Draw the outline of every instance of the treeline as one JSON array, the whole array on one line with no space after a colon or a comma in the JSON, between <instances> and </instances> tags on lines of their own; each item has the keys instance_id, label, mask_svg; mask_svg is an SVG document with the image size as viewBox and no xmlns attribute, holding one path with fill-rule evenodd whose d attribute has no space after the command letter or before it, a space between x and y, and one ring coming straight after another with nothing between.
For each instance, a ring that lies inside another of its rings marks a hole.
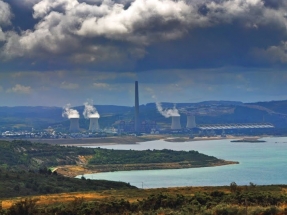
<instances>
[{"instance_id":1,"label":"treeline","mask_svg":"<svg viewBox=\"0 0 287 215\"><path fill-rule=\"evenodd\" d=\"M79 160L77 155L94 155L94 150L90 148L78 147L74 147L54 145L49 144L37 143L33 143L29 141L21 140L15 140L10 142L8 141L0 141L0 166L5 167L12 167L21 169L37 169L40 167L48 166L61 165L76 164Z\"/></svg>"},{"instance_id":2,"label":"treeline","mask_svg":"<svg viewBox=\"0 0 287 215\"><path fill-rule=\"evenodd\" d=\"M29 199L25 199L15 203L12 207L7 210L2 210L2 215L45 214L50 215L101 215L107 214L120 215L124 214L128 215L143 214L149 215L156 214L171 214L184 215L188 214L205 215L280 215L287 214L287 207L285 206L287 199L286 194L282 194L279 192L264 191L261 187L257 187L253 185L243 188L234 189L234 183L231 187L230 192L224 192L216 190L209 192L198 192L193 195L170 194L160 193L151 195L141 200L134 201L130 201L123 199L108 199L96 201L86 201L82 198L75 198L71 203L59 203L52 205L37 205L37 200Z\"/></svg>"},{"instance_id":3,"label":"treeline","mask_svg":"<svg viewBox=\"0 0 287 215\"><path fill-rule=\"evenodd\" d=\"M198 151L175 151L166 149L162 150L146 150L142 151L130 150L119 150L96 148L89 148L69 146L64 146L39 143L33 143L29 141L21 140L16 140L12 141L0 141L0 166L15 169L23 169L27 170L32 169L34 170L46 166L73 165L81 163L79 156L89 156L88 164L93 165L125 164L144 164L161 163L184 162L189 162L193 165L204 165L220 161L220 160L214 157L199 153Z\"/></svg>"},{"instance_id":4,"label":"treeline","mask_svg":"<svg viewBox=\"0 0 287 215\"><path fill-rule=\"evenodd\" d=\"M94 180L86 179L83 177L80 179L64 177L65 176L58 175L56 171L53 172L49 169L45 168L41 168L36 171L9 171L4 169L0 169L0 198L37 195L42 194L62 193L82 191L102 190L113 189L137 189L129 184L123 182L119 182L102 180Z\"/></svg>"},{"instance_id":5,"label":"treeline","mask_svg":"<svg viewBox=\"0 0 287 215\"><path fill-rule=\"evenodd\" d=\"M97 148L95 150L95 155L89 160L89 164L97 165L104 164L129 164L152 163L167 163L176 162L191 161L195 164L202 164L205 162L214 162L219 160L214 157L199 153L198 151L175 151L166 149L160 150L146 150L142 151L130 150L113 150Z\"/></svg>"}]
</instances>

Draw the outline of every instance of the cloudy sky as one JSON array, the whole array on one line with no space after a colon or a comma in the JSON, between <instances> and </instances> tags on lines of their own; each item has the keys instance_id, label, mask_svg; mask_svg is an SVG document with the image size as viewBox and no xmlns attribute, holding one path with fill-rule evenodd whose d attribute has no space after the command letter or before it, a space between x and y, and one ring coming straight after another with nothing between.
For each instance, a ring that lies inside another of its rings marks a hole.
<instances>
[{"instance_id":1,"label":"cloudy sky","mask_svg":"<svg viewBox=\"0 0 287 215\"><path fill-rule=\"evenodd\" d=\"M52 106L63 106L68 103L81 106L87 99L93 99L95 104L133 105L133 87L135 79L139 81L140 89L140 103L153 102L153 94L159 101L178 102L196 102L208 100L228 100L248 102L257 101L282 100L287 98L287 0L114 0L0 0L0 90L1 106L37 105Z\"/></svg>"}]
</instances>

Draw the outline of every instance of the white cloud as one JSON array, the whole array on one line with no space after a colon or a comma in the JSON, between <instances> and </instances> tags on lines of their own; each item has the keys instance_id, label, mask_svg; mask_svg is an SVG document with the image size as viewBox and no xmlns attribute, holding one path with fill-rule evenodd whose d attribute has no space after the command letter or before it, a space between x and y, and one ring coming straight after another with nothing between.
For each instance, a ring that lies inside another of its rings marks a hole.
<instances>
[{"instance_id":1,"label":"white cloud","mask_svg":"<svg viewBox=\"0 0 287 215\"><path fill-rule=\"evenodd\" d=\"M65 12L66 11L72 10L73 8L79 4L80 3L76 0L68 0L70 1L64 0L43 0L38 3L34 5L33 10L34 8L34 12L33 17L36 18L42 18L46 16L47 14L55 9L57 9Z\"/></svg>"},{"instance_id":2,"label":"white cloud","mask_svg":"<svg viewBox=\"0 0 287 215\"><path fill-rule=\"evenodd\" d=\"M106 83L93 83L93 87L96 88L105 89L109 89L110 87L110 85Z\"/></svg>"},{"instance_id":3,"label":"white cloud","mask_svg":"<svg viewBox=\"0 0 287 215\"><path fill-rule=\"evenodd\" d=\"M11 24L12 13L10 9L9 5L1 0L0 1L0 27L2 26L6 26Z\"/></svg>"},{"instance_id":4,"label":"white cloud","mask_svg":"<svg viewBox=\"0 0 287 215\"><path fill-rule=\"evenodd\" d=\"M25 86L18 84L15 85L15 86L7 90L7 92L11 93L26 94L30 94L32 90L33 89L29 86Z\"/></svg>"},{"instance_id":5,"label":"white cloud","mask_svg":"<svg viewBox=\"0 0 287 215\"><path fill-rule=\"evenodd\" d=\"M277 46L271 46L265 49L262 49L256 48L251 51L251 55L255 57L256 59L260 61L261 60L268 62L277 63L287 63L287 41L282 42Z\"/></svg>"},{"instance_id":6,"label":"white cloud","mask_svg":"<svg viewBox=\"0 0 287 215\"><path fill-rule=\"evenodd\" d=\"M2 41L6 41L5 40L6 37L1 28L0 29L0 42Z\"/></svg>"},{"instance_id":7,"label":"white cloud","mask_svg":"<svg viewBox=\"0 0 287 215\"><path fill-rule=\"evenodd\" d=\"M260 30L263 25L281 26L283 30L287 24L286 18L284 17L286 6L282 5L280 9L267 8L262 0L243 0L215 1L207 0L203 1L147 0L120 1L106 0L100 2L96 0L25 0L26 3L35 4L33 16L39 20L33 29L23 31L19 34L0 32L0 40L7 39L2 52L2 57L11 58L15 57L46 58L57 56L64 56L74 63L86 63L111 62L124 65L129 62L142 58L147 54L146 47L159 42L178 39L188 34L192 34L192 30L198 28L206 28L223 24L230 24L239 23L243 28ZM5 6L0 8L0 23L9 23L11 15L8 5L0 0L0 4ZM204 6L205 12L199 10ZM7 14L1 13L1 9ZM130 5L126 6L128 1Z\"/></svg>"},{"instance_id":8,"label":"white cloud","mask_svg":"<svg viewBox=\"0 0 287 215\"><path fill-rule=\"evenodd\" d=\"M78 89L79 87L79 85L75 83L69 83L64 81L64 82L61 83L60 88L70 90Z\"/></svg>"}]
</instances>

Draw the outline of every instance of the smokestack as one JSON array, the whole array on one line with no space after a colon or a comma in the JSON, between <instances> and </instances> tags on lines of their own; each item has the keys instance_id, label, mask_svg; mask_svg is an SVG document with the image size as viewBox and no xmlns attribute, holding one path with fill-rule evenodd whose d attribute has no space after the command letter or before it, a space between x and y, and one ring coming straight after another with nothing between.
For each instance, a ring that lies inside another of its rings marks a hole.
<instances>
[{"instance_id":1,"label":"smokestack","mask_svg":"<svg viewBox=\"0 0 287 215\"><path fill-rule=\"evenodd\" d=\"M139 133L140 128L139 119L139 100L138 85L138 81L135 81L135 133Z\"/></svg>"},{"instance_id":2,"label":"smokestack","mask_svg":"<svg viewBox=\"0 0 287 215\"><path fill-rule=\"evenodd\" d=\"M181 129L180 120L180 116L172 116L172 120L171 129Z\"/></svg>"},{"instance_id":3,"label":"smokestack","mask_svg":"<svg viewBox=\"0 0 287 215\"><path fill-rule=\"evenodd\" d=\"M69 128L70 132L78 132L80 130L79 127L79 118L69 118L70 120L70 130Z\"/></svg>"},{"instance_id":4,"label":"smokestack","mask_svg":"<svg viewBox=\"0 0 287 215\"><path fill-rule=\"evenodd\" d=\"M196 127L195 116L190 114L188 115L187 116L187 121L186 128L195 128Z\"/></svg>"},{"instance_id":5,"label":"smokestack","mask_svg":"<svg viewBox=\"0 0 287 215\"><path fill-rule=\"evenodd\" d=\"M99 130L98 118L90 118L90 122L89 129L91 131L95 131Z\"/></svg>"}]
</instances>

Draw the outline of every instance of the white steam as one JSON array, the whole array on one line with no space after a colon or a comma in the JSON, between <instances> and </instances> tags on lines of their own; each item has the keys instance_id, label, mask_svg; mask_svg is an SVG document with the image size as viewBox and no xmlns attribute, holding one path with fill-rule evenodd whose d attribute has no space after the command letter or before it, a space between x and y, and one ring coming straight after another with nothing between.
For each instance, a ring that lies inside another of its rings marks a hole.
<instances>
[{"instance_id":1,"label":"white steam","mask_svg":"<svg viewBox=\"0 0 287 215\"><path fill-rule=\"evenodd\" d=\"M63 107L62 117L66 117L70 119L71 118L80 118L79 114L77 110L71 108L71 104L67 104L67 105Z\"/></svg>"},{"instance_id":2,"label":"white steam","mask_svg":"<svg viewBox=\"0 0 287 215\"><path fill-rule=\"evenodd\" d=\"M84 104L85 108L83 112L83 114L86 119L93 118L100 118L100 116L98 112L94 106L92 104L93 102L91 101L86 102Z\"/></svg>"},{"instance_id":3,"label":"white steam","mask_svg":"<svg viewBox=\"0 0 287 215\"><path fill-rule=\"evenodd\" d=\"M156 101L156 105L157 109L160 113L161 114L165 117L168 118L174 116L180 116L180 115L177 109L176 110L176 106L173 107L173 109L163 109L163 106L162 108L161 103L157 102Z\"/></svg>"}]
</instances>

